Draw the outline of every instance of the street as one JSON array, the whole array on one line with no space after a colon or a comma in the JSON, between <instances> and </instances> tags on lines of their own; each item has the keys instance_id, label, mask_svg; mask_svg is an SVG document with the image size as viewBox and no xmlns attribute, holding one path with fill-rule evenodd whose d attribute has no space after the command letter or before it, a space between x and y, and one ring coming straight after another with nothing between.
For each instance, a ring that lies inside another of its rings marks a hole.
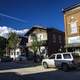
<instances>
[{"instance_id":1,"label":"street","mask_svg":"<svg viewBox=\"0 0 80 80\"><path fill-rule=\"evenodd\" d=\"M75 70L67 72L62 72L64 71L58 70L53 68L45 69L40 65L38 65L31 63L15 63L11 62L13 63L1 63L0 66L0 80L80 80L80 71L79 70Z\"/></svg>"}]
</instances>

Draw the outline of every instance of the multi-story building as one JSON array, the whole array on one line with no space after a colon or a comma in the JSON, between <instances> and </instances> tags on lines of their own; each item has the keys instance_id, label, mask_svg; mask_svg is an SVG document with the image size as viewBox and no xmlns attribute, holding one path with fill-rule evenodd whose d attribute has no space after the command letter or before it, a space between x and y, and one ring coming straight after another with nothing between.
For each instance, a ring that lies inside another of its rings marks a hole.
<instances>
[{"instance_id":1,"label":"multi-story building","mask_svg":"<svg viewBox=\"0 0 80 80\"><path fill-rule=\"evenodd\" d=\"M64 13L64 17L65 31L65 40L66 48L70 51L72 51L76 49L80 49L80 4L75 4L77 5L74 5L64 9L63 11Z\"/></svg>"},{"instance_id":2,"label":"multi-story building","mask_svg":"<svg viewBox=\"0 0 80 80\"><path fill-rule=\"evenodd\" d=\"M64 32L54 28L47 28L47 40L48 54L50 55L54 53L61 52L65 51L64 47L65 43L65 33Z\"/></svg>"},{"instance_id":3,"label":"multi-story building","mask_svg":"<svg viewBox=\"0 0 80 80\"><path fill-rule=\"evenodd\" d=\"M30 46L31 48L32 44L33 39L31 35L34 34L37 36L38 41L41 41L40 47L40 51L42 52L44 52L42 51L47 52L48 55L50 55L57 52L62 51L63 51L65 41L64 43L65 39L64 41L64 32L61 31L54 28L45 28L42 26L34 26L36 27L32 27L25 35L26 36L28 36L28 43L27 44L28 50L31 50Z\"/></svg>"}]
</instances>

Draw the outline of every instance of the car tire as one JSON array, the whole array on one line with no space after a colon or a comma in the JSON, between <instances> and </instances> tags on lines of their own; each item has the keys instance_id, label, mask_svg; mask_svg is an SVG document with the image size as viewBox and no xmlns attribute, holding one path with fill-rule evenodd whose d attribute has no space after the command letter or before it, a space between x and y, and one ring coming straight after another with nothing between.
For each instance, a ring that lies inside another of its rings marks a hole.
<instances>
[{"instance_id":1,"label":"car tire","mask_svg":"<svg viewBox=\"0 0 80 80\"><path fill-rule=\"evenodd\" d=\"M67 64L62 64L62 70L66 72L70 69L69 68Z\"/></svg>"},{"instance_id":2,"label":"car tire","mask_svg":"<svg viewBox=\"0 0 80 80\"><path fill-rule=\"evenodd\" d=\"M45 62L43 62L43 66L46 70L48 68L48 64Z\"/></svg>"}]
</instances>

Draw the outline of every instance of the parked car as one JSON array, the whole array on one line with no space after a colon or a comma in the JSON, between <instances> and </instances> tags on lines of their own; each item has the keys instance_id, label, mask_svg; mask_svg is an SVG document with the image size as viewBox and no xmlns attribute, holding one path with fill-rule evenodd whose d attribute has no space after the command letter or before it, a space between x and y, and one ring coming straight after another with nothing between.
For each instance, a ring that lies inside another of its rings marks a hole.
<instances>
[{"instance_id":1,"label":"parked car","mask_svg":"<svg viewBox=\"0 0 80 80\"><path fill-rule=\"evenodd\" d=\"M69 68L77 68L80 64L80 57L77 53L67 52L65 53L59 53L51 55L50 58L46 59L44 59L42 60L42 64L44 68L53 67L61 68L61 69L65 71L69 70Z\"/></svg>"},{"instance_id":2,"label":"parked car","mask_svg":"<svg viewBox=\"0 0 80 80\"><path fill-rule=\"evenodd\" d=\"M21 55L19 56L18 56L16 60L22 61L26 61L27 59L25 55Z\"/></svg>"},{"instance_id":3,"label":"parked car","mask_svg":"<svg viewBox=\"0 0 80 80\"><path fill-rule=\"evenodd\" d=\"M4 56L1 58L1 62L12 62L14 60L8 56Z\"/></svg>"}]
</instances>

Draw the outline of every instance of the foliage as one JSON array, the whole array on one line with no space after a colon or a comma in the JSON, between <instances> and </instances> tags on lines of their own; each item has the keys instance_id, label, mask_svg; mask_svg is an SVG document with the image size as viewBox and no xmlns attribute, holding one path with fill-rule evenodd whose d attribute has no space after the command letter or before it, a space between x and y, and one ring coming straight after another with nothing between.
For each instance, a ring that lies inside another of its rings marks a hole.
<instances>
[{"instance_id":1,"label":"foliage","mask_svg":"<svg viewBox=\"0 0 80 80\"><path fill-rule=\"evenodd\" d=\"M40 56L36 54L39 49L39 53L40 51L40 41L38 41L36 34L32 34L31 36L33 41L32 42L32 46L31 47L34 53L34 62L38 62L38 61L40 57Z\"/></svg>"},{"instance_id":2,"label":"foliage","mask_svg":"<svg viewBox=\"0 0 80 80\"><path fill-rule=\"evenodd\" d=\"M8 40L4 39L6 38L0 37L0 57L4 55L5 54L6 42Z\"/></svg>"},{"instance_id":3,"label":"foliage","mask_svg":"<svg viewBox=\"0 0 80 80\"><path fill-rule=\"evenodd\" d=\"M5 49L1 49L0 47L0 57L1 57L6 53Z\"/></svg>"},{"instance_id":4,"label":"foliage","mask_svg":"<svg viewBox=\"0 0 80 80\"><path fill-rule=\"evenodd\" d=\"M20 40L16 33L11 32L10 34L9 32L9 35L7 47L13 49L15 49L18 45L20 41Z\"/></svg>"},{"instance_id":5,"label":"foliage","mask_svg":"<svg viewBox=\"0 0 80 80\"><path fill-rule=\"evenodd\" d=\"M0 47L1 49L5 49L6 45L6 39L2 37L0 37Z\"/></svg>"},{"instance_id":6,"label":"foliage","mask_svg":"<svg viewBox=\"0 0 80 80\"><path fill-rule=\"evenodd\" d=\"M35 54L36 51L37 53L37 51L40 47L40 42L38 40L36 35L34 34L31 35L32 37L33 42L32 40L32 46L31 47Z\"/></svg>"}]
</instances>

